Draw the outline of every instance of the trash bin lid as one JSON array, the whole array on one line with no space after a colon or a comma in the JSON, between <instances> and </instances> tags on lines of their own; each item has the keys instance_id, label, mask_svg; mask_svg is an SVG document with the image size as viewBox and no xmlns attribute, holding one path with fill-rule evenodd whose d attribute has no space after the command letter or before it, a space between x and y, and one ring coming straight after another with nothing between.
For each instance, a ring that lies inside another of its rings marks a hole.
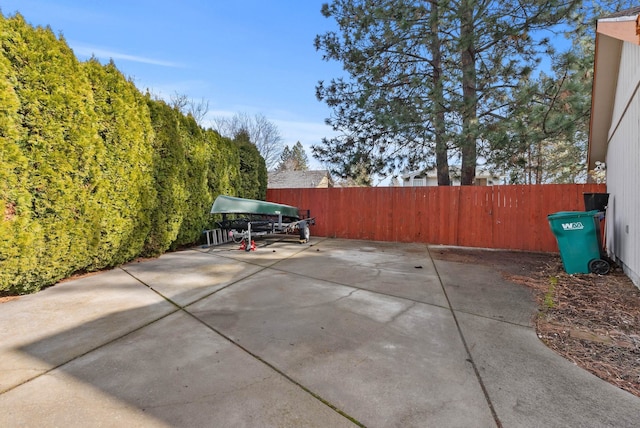
<instances>
[{"instance_id":1,"label":"trash bin lid","mask_svg":"<svg viewBox=\"0 0 640 428\"><path fill-rule=\"evenodd\" d=\"M567 218L572 217L570 218L583 217L593 217L599 214L601 212L597 210L590 211L563 211L551 214L548 215L548 219L558 219Z\"/></svg>"}]
</instances>

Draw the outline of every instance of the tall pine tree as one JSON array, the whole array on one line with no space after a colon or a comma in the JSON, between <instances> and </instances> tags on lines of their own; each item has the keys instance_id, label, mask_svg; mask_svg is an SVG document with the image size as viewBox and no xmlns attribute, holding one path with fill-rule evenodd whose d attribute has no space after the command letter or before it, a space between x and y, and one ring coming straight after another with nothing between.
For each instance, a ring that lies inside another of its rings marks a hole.
<instances>
[{"instance_id":1,"label":"tall pine tree","mask_svg":"<svg viewBox=\"0 0 640 428\"><path fill-rule=\"evenodd\" d=\"M419 1L414 0L336 0L323 7L322 14L336 20L339 30L316 37L316 48L324 52L324 59L340 61L349 76L318 84L317 96L334 110L328 121L341 134L314 148L314 155L327 162L336 163L335 152L351 156L338 163L338 169L348 173L351 164L364 161L373 172L392 172L404 169L429 168L436 156L440 184L447 184L447 159L458 156L462 165L462 184L473 184L479 145L486 139L489 132L509 128L509 119L505 115L513 98L511 94L522 77L528 75L550 49L548 39L532 37L533 32L563 23L580 1L538 0L523 3L504 0Z\"/></svg>"},{"instance_id":2,"label":"tall pine tree","mask_svg":"<svg viewBox=\"0 0 640 428\"><path fill-rule=\"evenodd\" d=\"M302 144L298 141L291 149L287 146L283 149L280 162L277 168L278 171L288 170L291 171L304 171L308 170L308 158L306 153Z\"/></svg>"}]
</instances>

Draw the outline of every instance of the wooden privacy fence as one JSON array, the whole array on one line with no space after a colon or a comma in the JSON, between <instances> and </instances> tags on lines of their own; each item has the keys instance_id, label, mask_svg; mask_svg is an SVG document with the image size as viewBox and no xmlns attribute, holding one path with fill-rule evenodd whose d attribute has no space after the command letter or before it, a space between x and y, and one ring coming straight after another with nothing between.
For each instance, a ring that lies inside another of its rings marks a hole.
<instances>
[{"instance_id":1,"label":"wooden privacy fence","mask_svg":"<svg viewBox=\"0 0 640 428\"><path fill-rule=\"evenodd\" d=\"M363 188L295 189L268 189L267 200L311 210L311 215L316 218L316 225L311 229L312 235L338 238L421 243L533 251L557 252L558 248L546 215L561 211L584 211L584 193L606 193L606 184L564 184L558 185L461 186L441 187L385 187Z\"/></svg>"}]
</instances>

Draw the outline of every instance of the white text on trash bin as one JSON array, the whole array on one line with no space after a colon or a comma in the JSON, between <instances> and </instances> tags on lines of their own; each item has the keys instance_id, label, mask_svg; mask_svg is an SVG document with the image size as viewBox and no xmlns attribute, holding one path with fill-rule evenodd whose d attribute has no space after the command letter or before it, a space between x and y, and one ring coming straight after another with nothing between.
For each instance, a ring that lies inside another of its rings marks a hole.
<instances>
[{"instance_id":1,"label":"white text on trash bin","mask_svg":"<svg viewBox=\"0 0 640 428\"><path fill-rule=\"evenodd\" d=\"M584 225L580 222L573 222L569 223L564 223L562 224L563 230L579 230L584 229Z\"/></svg>"}]
</instances>

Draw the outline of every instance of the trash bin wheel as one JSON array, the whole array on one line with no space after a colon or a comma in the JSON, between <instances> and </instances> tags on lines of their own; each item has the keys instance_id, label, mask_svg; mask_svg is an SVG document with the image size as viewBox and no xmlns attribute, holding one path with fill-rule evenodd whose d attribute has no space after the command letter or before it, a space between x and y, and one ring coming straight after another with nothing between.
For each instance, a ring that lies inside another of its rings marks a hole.
<instances>
[{"instance_id":1,"label":"trash bin wheel","mask_svg":"<svg viewBox=\"0 0 640 428\"><path fill-rule=\"evenodd\" d=\"M594 259L589 262L588 267L590 272L600 275L604 275L608 274L610 270L610 266L608 262L604 260L600 259Z\"/></svg>"}]
</instances>

